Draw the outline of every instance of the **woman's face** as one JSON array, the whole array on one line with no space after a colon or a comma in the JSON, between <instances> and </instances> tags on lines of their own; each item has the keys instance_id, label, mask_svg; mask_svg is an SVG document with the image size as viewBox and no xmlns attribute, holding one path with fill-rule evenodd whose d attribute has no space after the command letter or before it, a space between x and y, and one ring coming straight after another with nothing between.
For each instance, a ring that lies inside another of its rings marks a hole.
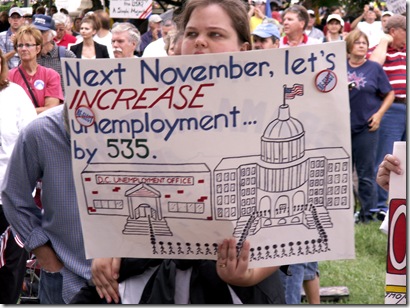
<instances>
[{"instance_id":1,"label":"woman's face","mask_svg":"<svg viewBox=\"0 0 410 308\"><path fill-rule=\"evenodd\" d=\"M366 39L362 36L361 36L356 40L354 41L353 46L353 47L350 53L351 55L359 57L366 56L368 49L368 45Z\"/></svg>"},{"instance_id":2,"label":"woman's face","mask_svg":"<svg viewBox=\"0 0 410 308\"><path fill-rule=\"evenodd\" d=\"M333 34L340 33L340 31L342 27L339 21L335 19L331 19L327 24L327 28L329 32Z\"/></svg>"},{"instance_id":3,"label":"woman's face","mask_svg":"<svg viewBox=\"0 0 410 308\"><path fill-rule=\"evenodd\" d=\"M83 38L84 39L92 37L95 35L96 31L93 27L91 23L85 22L84 21L81 25L80 30L80 34Z\"/></svg>"},{"instance_id":4,"label":"woman's face","mask_svg":"<svg viewBox=\"0 0 410 308\"><path fill-rule=\"evenodd\" d=\"M208 6L194 9L186 26L182 43L182 55L216 53L242 51L249 49L249 43L240 43L236 30L233 28L231 19L227 13L217 4L213 4Z\"/></svg>"},{"instance_id":5,"label":"woman's face","mask_svg":"<svg viewBox=\"0 0 410 308\"><path fill-rule=\"evenodd\" d=\"M17 43L17 50L20 58L22 62L32 61L36 61L37 57L37 55L40 51L41 50L41 46L37 45L33 36L27 34L23 34Z\"/></svg>"}]
</instances>

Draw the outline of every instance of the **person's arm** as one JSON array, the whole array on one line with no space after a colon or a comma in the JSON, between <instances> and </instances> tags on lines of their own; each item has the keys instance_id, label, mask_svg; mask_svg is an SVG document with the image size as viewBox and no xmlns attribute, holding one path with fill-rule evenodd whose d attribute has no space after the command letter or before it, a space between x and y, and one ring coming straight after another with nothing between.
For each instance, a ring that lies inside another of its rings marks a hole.
<instances>
[{"instance_id":1,"label":"person's arm","mask_svg":"<svg viewBox=\"0 0 410 308\"><path fill-rule=\"evenodd\" d=\"M387 191L389 190L390 177L390 173L393 172L399 175L401 175L403 172L400 167L400 162L397 157L394 156L390 154L387 154L384 158L382 162L379 166L376 178L376 181L380 187Z\"/></svg>"},{"instance_id":2,"label":"person's arm","mask_svg":"<svg viewBox=\"0 0 410 308\"><path fill-rule=\"evenodd\" d=\"M62 262L59 259L56 254L54 250L50 245L46 244L47 245L40 246L31 251L34 254L42 269L48 272L55 273L60 271L63 266Z\"/></svg>"},{"instance_id":3,"label":"person's arm","mask_svg":"<svg viewBox=\"0 0 410 308\"><path fill-rule=\"evenodd\" d=\"M389 109L393 102L395 97L394 92L393 90L386 95L378 111L369 118L369 127L370 127L369 131L375 131L380 127L380 123L382 118L387 110Z\"/></svg>"},{"instance_id":4,"label":"person's arm","mask_svg":"<svg viewBox=\"0 0 410 308\"><path fill-rule=\"evenodd\" d=\"M351 30L354 30L357 26L359 22L363 20L363 19L366 15L368 10L369 10L369 5L367 4L364 6L363 13L359 16L350 24Z\"/></svg>"},{"instance_id":5,"label":"person's arm","mask_svg":"<svg viewBox=\"0 0 410 308\"><path fill-rule=\"evenodd\" d=\"M390 34L385 34L387 35L382 36L379 43L373 51L368 59L374 61L382 65L385 63L387 49L390 43L392 42L393 38Z\"/></svg>"},{"instance_id":6,"label":"person's arm","mask_svg":"<svg viewBox=\"0 0 410 308\"><path fill-rule=\"evenodd\" d=\"M8 76L9 69L8 71L8 65L6 60L1 49L0 50L0 91L5 88L8 87L9 83Z\"/></svg>"},{"instance_id":7,"label":"person's arm","mask_svg":"<svg viewBox=\"0 0 410 308\"><path fill-rule=\"evenodd\" d=\"M117 303L119 302L119 285L117 280L119 276L120 267L121 263L121 258L97 258L92 260L91 273L92 271L92 280L100 297L101 298L105 298L108 303L114 302Z\"/></svg>"},{"instance_id":8,"label":"person's arm","mask_svg":"<svg viewBox=\"0 0 410 308\"><path fill-rule=\"evenodd\" d=\"M262 281L279 269L279 266L266 267L262 268L256 268L248 269L249 263L250 242L245 241L238 257L237 254L236 241L233 237L229 239L225 239L222 244L219 245L218 250L218 259L216 263L218 276L224 281L229 284L242 287L253 286Z\"/></svg>"}]
</instances>

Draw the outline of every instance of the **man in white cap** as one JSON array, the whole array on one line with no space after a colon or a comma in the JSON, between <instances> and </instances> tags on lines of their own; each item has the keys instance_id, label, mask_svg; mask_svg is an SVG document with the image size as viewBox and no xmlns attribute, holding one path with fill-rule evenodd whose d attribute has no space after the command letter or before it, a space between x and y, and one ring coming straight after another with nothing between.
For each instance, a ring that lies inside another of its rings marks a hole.
<instances>
[{"instance_id":1,"label":"man in white cap","mask_svg":"<svg viewBox=\"0 0 410 308\"><path fill-rule=\"evenodd\" d=\"M280 33L278 28L275 24L269 23L263 23L258 25L252 33L253 41L253 49L257 50L260 49L266 49L279 48L280 37Z\"/></svg>"},{"instance_id":2,"label":"man in white cap","mask_svg":"<svg viewBox=\"0 0 410 308\"><path fill-rule=\"evenodd\" d=\"M308 37L319 39L321 41L322 41L324 37L324 33L319 29L315 27L316 20L316 16L314 11L310 9L307 10L307 11L309 15L309 21L307 24L305 31L306 35L308 35Z\"/></svg>"},{"instance_id":3,"label":"man in white cap","mask_svg":"<svg viewBox=\"0 0 410 308\"><path fill-rule=\"evenodd\" d=\"M161 25L162 19L160 15L156 14L153 14L149 17L148 22L148 30L141 36L140 53L142 54L147 45L161 37L162 37L161 30Z\"/></svg>"},{"instance_id":4,"label":"man in white cap","mask_svg":"<svg viewBox=\"0 0 410 308\"><path fill-rule=\"evenodd\" d=\"M8 65L9 69L19 66L20 59L17 53L14 48L13 39L15 34L20 27L24 24L23 11L18 7L14 7L10 9L8 21L9 21L10 25L9 29L0 33L0 48L3 52L7 61L8 61Z\"/></svg>"}]
</instances>

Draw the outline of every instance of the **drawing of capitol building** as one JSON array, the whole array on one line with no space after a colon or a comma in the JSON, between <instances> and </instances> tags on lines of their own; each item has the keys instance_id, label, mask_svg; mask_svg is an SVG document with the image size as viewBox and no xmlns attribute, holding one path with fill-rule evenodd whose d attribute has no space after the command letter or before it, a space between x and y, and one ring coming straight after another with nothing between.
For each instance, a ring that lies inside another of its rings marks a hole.
<instances>
[{"instance_id":1,"label":"drawing of capitol building","mask_svg":"<svg viewBox=\"0 0 410 308\"><path fill-rule=\"evenodd\" d=\"M127 217L123 233L137 235L154 235L171 236L172 232L166 220L175 219L225 220L237 221L233 236L242 238L256 233L263 228L296 224L304 225L307 229L332 227L329 210L350 209L351 169L348 155L342 147L305 149L305 132L301 122L290 116L290 110L287 104L279 106L279 115L266 128L261 140L261 155L223 158L213 172L206 164L144 164L122 163L90 163L81 173L88 215L113 215Z\"/></svg>"},{"instance_id":2,"label":"drawing of capitol building","mask_svg":"<svg viewBox=\"0 0 410 308\"><path fill-rule=\"evenodd\" d=\"M324 228L332 227L329 210L345 209L350 208L349 191L351 187L349 157L343 148L327 148L305 149L305 133L302 123L290 116L289 105L284 104L279 107L279 117L271 122L267 127L261 139L261 152L259 161L255 156L224 158L215 169L214 176L215 195L214 193L215 219L238 220L234 235L239 236L244 233L251 235L261 229L280 225L303 224L309 229L317 227L319 221Z\"/></svg>"}]
</instances>

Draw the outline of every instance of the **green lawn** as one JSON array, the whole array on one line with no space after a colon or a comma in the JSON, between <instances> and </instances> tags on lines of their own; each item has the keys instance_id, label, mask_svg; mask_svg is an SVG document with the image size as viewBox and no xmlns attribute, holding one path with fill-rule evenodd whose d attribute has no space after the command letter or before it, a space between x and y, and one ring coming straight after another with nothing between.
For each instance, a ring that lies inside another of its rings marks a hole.
<instances>
[{"instance_id":1,"label":"green lawn","mask_svg":"<svg viewBox=\"0 0 410 308\"><path fill-rule=\"evenodd\" d=\"M323 261L319 262L320 276L320 283L321 287L332 286L346 286L349 291L349 299L337 302L341 304L384 304L384 296L387 250L387 235L379 231L380 221L376 221L368 224L359 224L355 225L355 246L356 258L352 260Z\"/></svg>"}]
</instances>

